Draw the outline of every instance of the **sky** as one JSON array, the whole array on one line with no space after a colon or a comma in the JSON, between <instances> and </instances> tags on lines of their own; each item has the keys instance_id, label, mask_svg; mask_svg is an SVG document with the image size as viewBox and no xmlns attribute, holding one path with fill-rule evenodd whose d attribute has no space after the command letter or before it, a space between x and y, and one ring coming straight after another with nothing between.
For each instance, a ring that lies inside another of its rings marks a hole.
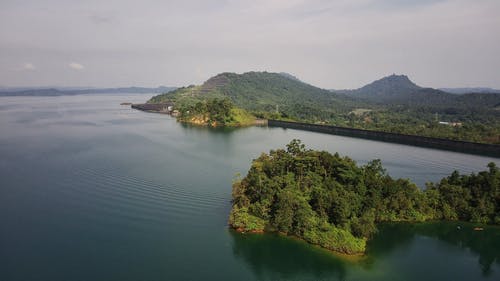
<instances>
[{"instance_id":1,"label":"sky","mask_svg":"<svg viewBox=\"0 0 500 281\"><path fill-rule=\"evenodd\" d=\"M395 73L408 75L417 84L428 87L487 87L500 88L500 0L257 0L251 1L229 0L144 0L138 1L116 0L0 0L0 86L70 86L79 87L158 86L182 86L200 83L221 72L242 72L253 71L287 72L310 84L329 89L357 88L382 77Z\"/></svg>"}]
</instances>

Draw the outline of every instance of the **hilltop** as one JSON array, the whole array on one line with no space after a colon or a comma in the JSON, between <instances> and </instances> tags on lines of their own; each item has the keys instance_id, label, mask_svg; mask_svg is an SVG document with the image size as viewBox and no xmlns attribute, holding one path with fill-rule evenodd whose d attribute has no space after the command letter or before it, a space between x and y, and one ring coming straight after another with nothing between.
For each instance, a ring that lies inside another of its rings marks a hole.
<instances>
[{"instance_id":1,"label":"hilltop","mask_svg":"<svg viewBox=\"0 0 500 281\"><path fill-rule=\"evenodd\" d=\"M410 80L408 76L394 74L375 81L357 89L351 90L333 90L333 92L341 93L366 101L377 104L409 105L416 106L449 107L487 108L494 108L496 104L500 103L500 95L493 92L474 92L472 88L470 92L464 92L460 95L454 94L438 89L422 87Z\"/></svg>"},{"instance_id":2,"label":"hilltop","mask_svg":"<svg viewBox=\"0 0 500 281\"><path fill-rule=\"evenodd\" d=\"M421 87L417 85L413 82L405 75L396 75L394 74L375 81L360 88L355 90L346 90L342 92L358 97L374 100L380 100L397 99L406 98L410 95L422 89Z\"/></svg>"}]
</instances>

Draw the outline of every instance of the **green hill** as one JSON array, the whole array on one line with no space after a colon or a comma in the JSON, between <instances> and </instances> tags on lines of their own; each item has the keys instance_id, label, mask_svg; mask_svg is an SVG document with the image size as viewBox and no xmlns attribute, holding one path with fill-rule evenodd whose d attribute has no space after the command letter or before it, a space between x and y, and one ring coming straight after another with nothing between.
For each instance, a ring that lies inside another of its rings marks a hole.
<instances>
[{"instance_id":1,"label":"green hill","mask_svg":"<svg viewBox=\"0 0 500 281\"><path fill-rule=\"evenodd\" d=\"M450 107L459 108L491 109L500 102L500 94L490 93L466 93L462 95L453 94L437 89L420 87L409 79L406 75L397 75L393 74L373 82L358 89L350 90L341 90L336 92L347 94L352 97L360 99L371 103L380 104L390 104L420 106L428 106L436 108Z\"/></svg>"},{"instance_id":2,"label":"green hill","mask_svg":"<svg viewBox=\"0 0 500 281\"><path fill-rule=\"evenodd\" d=\"M168 101L178 102L181 107L202 100L213 98L229 98L235 106L246 110L259 117L274 118L285 118L297 120L312 121L334 120L340 115L349 113L354 107L356 102L353 98L333 93L327 90L318 88L300 81L292 76L280 73L258 72L248 72L243 74L227 73L221 73L211 78L199 86L191 86L153 97L148 103L158 103Z\"/></svg>"},{"instance_id":3,"label":"green hill","mask_svg":"<svg viewBox=\"0 0 500 281\"><path fill-rule=\"evenodd\" d=\"M385 101L394 99L398 99L407 98L414 93L422 89L422 88L417 85L410 80L407 76L403 75L395 75L395 74L375 81L356 90L352 90L350 94L358 97L378 101Z\"/></svg>"}]
</instances>

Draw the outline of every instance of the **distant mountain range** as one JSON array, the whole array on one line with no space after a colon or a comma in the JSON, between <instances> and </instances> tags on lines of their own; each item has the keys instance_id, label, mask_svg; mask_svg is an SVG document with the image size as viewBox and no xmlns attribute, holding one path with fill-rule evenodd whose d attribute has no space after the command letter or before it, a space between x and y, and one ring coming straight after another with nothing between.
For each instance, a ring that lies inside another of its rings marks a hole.
<instances>
[{"instance_id":1,"label":"distant mountain range","mask_svg":"<svg viewBox=\"0 0 500 281\"><path fill-rule=\"evenodd\" d=\"M375 81L362 87L363 88L356 89L330 90L334 92L341 93L354 94L360 96L371 96L369 97L378 96L384 98L391 96L397 96L418 90L425 89L434 89L432 88L424 88L417 85L413 82L405 75L398 75L394 74ZM500 90L484 87L467 87L463 88L439 88L435 90L452 94L486 93L500 93Z\"/></svg>"},{"instance_id":2,"label":"distant mountain range","mask_svg":"<svg viewBox=\"0 0 500 281\"><path fill-rule=\"evenodd\" d=\"M500 93L484 93L488 88L468 88L476 93L454 94L438 89L421 87L413 82L405 75L391 75L375 81L358 89L348 90L325 90L303 82L296 77L287 73L255 72L248 72L243 74L229 73L221 73L209 79L201 85L177 88L161 86L156 88L136 87L106 88L0 88L0 96L57 96L68 95L101 94L153 93L160 94L149 102L177 99L184 96L192 97L229 97L237 106L253 112L283 112L286 117L290 114L300 119L316 116L320 119L329 119L336 114L348 112L354 108L362 108L392 105L421 106L436 108L444 108L448 107L466 109L500 109ZM466 91L465 87L454 92Z\"/></svg>"},{"instance_id":3,"label":"distant mountain range","mask_svg":"<svg viewBox=\"0 0 500 281\"><path fill-rule=\"evenodd\" d=\"M138 87L131 87L109 88L20 88L0 88L0 96L53 96L72 95L95 94L124 94L139 93L137 94L165 93L177 89L174 87L161 86L156 88Z\"/></svg>"},{"instance_id":4,"label":"distant mountain range","mask_svg":"<svg viewBox=\"0 0 500 281\"><path fill-rule=\"evenodd\" d=\"M412 94L421 90L422 88L411 81L407 76L403 75L397 75L393 74L393 75L382 78L364 86L358 89L350 90L333 90L333 92L341 93L346 94L360 98L368 99L378 101L392 100L399 99L404 99L409 98Z\"/></svg>"},{"instance_id":5,"label":"distant mountain range","mask_svg":"<svg viewBox=\"0 0 500 281\"><path fill-rule=\"evenodd\" d=\"M324 116L349 110L358 107L371 106L401 105L434 107L473 108L498 108L500 104L500 94L490 93L472 93L457 95L437 89L420 87L409 79L406 75L391 75L375 81L358 89L350 90L325 90L303 82L291 74L285 73L257 72L248 72L243 74L229 73L221 73L209 79L202 85L185 87L152 98L149 102L153 103L165 101L182 100L189 98L228 97L239 107L252 111L264 112L281 111L299 117L304 117L316 114Z\"/></svg>"}]
</instances>

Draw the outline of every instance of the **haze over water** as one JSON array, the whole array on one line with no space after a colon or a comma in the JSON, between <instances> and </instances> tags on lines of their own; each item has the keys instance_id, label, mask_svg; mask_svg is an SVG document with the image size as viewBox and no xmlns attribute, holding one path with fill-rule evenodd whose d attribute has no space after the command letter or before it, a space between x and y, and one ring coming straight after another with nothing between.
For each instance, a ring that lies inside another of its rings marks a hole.
<instances>
[{"instance_id":1,"label":"haze over water","mask_svg":"<svg viewBox=\"0 0 500 281\"><path fill-rule=\"evenodd\" d=\"M427 181L436 181L456 170L466 173L484 170L488 162L500 163L499 159L381 142L279 128L254 127L235 130L214 130L181 125L169 116L135 111L126 106L119 106L119 102L145 102L149 95L85 95L53 97L0 97L0 280L371 280L500 280L500 228L490 226L480 233L471 231L472 225L462 224L462 231L458 232L454 223L444 223L417 225L385 225L369 245L367 258L354 262L302 242L273 235L241 235L228 230L227 223L231 197L231 181L236 173L246 174L252 160L262 152L284 147L293 138L301 139L309 148L326 150L348 156L362 164L379 157L391 176L409 178L422 188Z\"/></svg>"}]
</instances>

